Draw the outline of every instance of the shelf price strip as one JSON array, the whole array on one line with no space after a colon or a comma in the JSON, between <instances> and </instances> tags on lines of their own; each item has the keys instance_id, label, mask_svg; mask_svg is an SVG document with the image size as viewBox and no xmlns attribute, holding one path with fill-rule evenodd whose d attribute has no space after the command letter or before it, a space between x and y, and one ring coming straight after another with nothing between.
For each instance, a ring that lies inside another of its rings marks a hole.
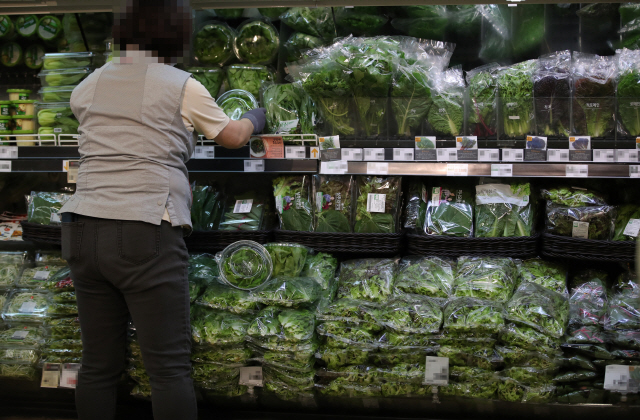
<instances>
[{"instance_id":1,"label":"shelf price strip","mask_svg":"<svg viewBox=\"0 0 640 420\"><path fill-rule=\"evenodd\" d=\"M629 174L630 178L640 178L640 165L630 165L629 168Z\"/></svg>"},{"instance_id":2,"label":"shelf price strip","mask_svg":"<svg viewBox=\"0 0 640 420\"><path fill-rule=\"evenodd\" d=\"M265 161L263 160L245 160L244 163L244 172L264 172L265 168Z\"/></svg>"},{"instance_id":3,"label":"shelf price strip","mask_svg":"<svg viewBox=\"0 0 640 420\"><path fill-rule=\"evenodd\" d=\"M500 177L512 177L513 175L513 165L511 164L492 164L491 167L491 176Z\"/></svg>"},{"instance_id":4,"label":"shelf price strip","mask_svg":"<svg viewBox=\"0 0 640 420\"><path fill-rule=\"evenodd\" d=\"M566 165L566 177L588 177L588 165Z\"/></svg>"},{"instance_id":5,"label":"shelf price strip","mask_svg":"<svg viewBox=\"0 0 640 420\"><path fill-rule=\"evenodd\" d=\"M447 176L468 176L468 164L447 164Z\"/></svg>"}]
</instances>

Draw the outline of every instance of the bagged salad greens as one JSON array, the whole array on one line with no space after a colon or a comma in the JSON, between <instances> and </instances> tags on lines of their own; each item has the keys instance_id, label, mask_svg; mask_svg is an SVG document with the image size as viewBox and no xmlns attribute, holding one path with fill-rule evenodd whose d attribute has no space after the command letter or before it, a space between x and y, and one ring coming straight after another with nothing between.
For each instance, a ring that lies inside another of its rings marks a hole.
<instances>
[{"instance_id":1,"label":"bagged salad greens","mask_svg":"<svg viewBox=\"0 0 640 420\"><path fill-rule=\"evenodd\" d=\"M191 308L191 320L192 338L195 345L208 347L217 346L235 345L243 342L250 322L247 318L230 313L212 310L202 306L196 305Z\"/></svg>"},{"instance_id":2,"label":"bagged salad greens","mask_svg":"<svg viewBox=\"0 0 640 420\"><path fill-rule=\"evenodd\" d=\"M0 253L0 290L13 286L20 272L25 256L23 253Z\"/></svg>"},{"instance_id":3,"label":"bagged salad greens","mask_svg":"<svg viewBox=\"0 0 640 420\"><path fill-rule=\"evenodd\" d=\"M57 214L64 204L71 198L71 194L48 192L32 192L27 198L28 209L27 210L27 222L45 225L56 224L60 224L60 216Z\"/></svg>"},{"instance_id":4,"label":"bagged salad greens","mask_svg":"<svg viewBox=\"0 0 640 420\"><path fill-rule=\"evenodd\" d=\"M20 288L39 289L45 289L45 287L49 282L50 277L55 276L57 272L64 270L63 275L65 277L69 275L69 269L65 267L55 266L44 266L46 267L25 268L15 285Z\"/></svg>"},{"instance_id":5,"label":"bagged salad greens","mask_svg":"<svg viewBox=\"0 0 640 420\"><path fill-rule=\"evenodd\" d=\"M572 86L570 70L571 66L571 52L566 50L545 55L539 58L537 67L533 75L534 108L538 135L549 136L569 136L570 132L571 104L571 92Z\"/></svg>"},{"instance_id":6,"label":"bagged salad greens","mask_svg":"<svg viewBox=\"0 0 640 420\"><path fill-rule=\"evenodd\" d=\"M428 297L416 295L403 295L390 299L373 312L373 316L379 324L392 331L403 334L434 334L439 332L443 315L441 306L437 301Z\"/></svg>"},{"instance_id":7,"label":"bagged salad greens","mask_svg":"<svg viewBox=\"0 0 640 420\"><path fill-rule=\"evenodd\" d=\"M216 363L226 365L233 365L242 364L251 357L251 350L244 347L244 345L237 345L239 346L234 346L222 348L218 348L213 351L209 349L199 347L192 350L191 359L193 362L206 363Z\"/></svg>"},{"instance_id":8,"label":"bagged salad greens","mask_svg":"<svg viewBox=\"0 0 640 420\"><path fill-rule=\"evenodd\" d=\"M608 302L608 306L607 315L604 322L604 327L608 330L636 330L640 329L640 295L632 293L623 293L615 293ZM614 339L620 342L627 341L632 341L631 337L622 338L618 336ZM638 348L635 343L633 348ZM617 332L617 334L622 334L622 332Z\"/></svg>"},{"instance_id":9,"label":"bagged salad greens","mask_svg":"<svg viewBox=\"0 0 640 420\"><path fill-rule=\"evenodd\" d=\"M311 231L313 223L312 217L310 177L305 175L297 176L283 176L273 179L274 196L280 221L280 229L284 230L301 231Z\"/></svg>"},{"instance_id":10,"label":"bagged salad greens","mask_svg":"<svg viewBox=\"0 0 640 420\"><path fill-rule=\"evenodd\" d=\"M545 370L557 368L558 365L561 361L562 352L559 351L553 352L548 351L544 353L536 351L530 351L519 347L503 346L496 346L496 350L504 362L505 367L532 367Z\"/></svg>"},{"instance_id":11,"label":"bagged salad greens","mask_svg":"<svg viewBox=\"0 0 640 420\"><path fill-rule=\"evenodd\" d=\"M497 98L498 94L497 83L497 73L500 66L495 63L491 63L472 70L466 73L466 78L468 85L468 97L467 101L468 115L467 119L468 133L470 135L481 137L494 136L497 132Z\"/></svg>"},{"instance_id":12,"label":"bagged salad greens","mask_svg":"<svg viewBox=\"0 0 640 420\"><path fill-rule=\"evenodd\" d=\"M303 309L285 309L272 306L268 306L260 311L257 316L248 327L247 334L253 337L274 337L284 341L291 341L295 342L309 340L315 332L315 315L312 311Z\"/></svg>"},{"instance_id":13,"label":"bagged salad greens","mask_svg":"<svg viewBox=\"0 0 640 420\"><path fill-rule=\"evenodd\" d=\"M194 41L194 55L200 64L205 65L223 65L232 58L234 54L233 45L236 34L234 30L224 23L213 22L205 25L195 34Z\"/></svg>"},{"instance_id":14,"label":"bagged salad greens","mask_svg":"<svg viewBox=\"0 0 640 420\"><path fill-rule=\"evenodd\" d=\"M277 29L267 20L263 21L259 20L251 20L244 23L238 27L233 46L236 56L240 61L252 64L267 64L273 61L279 49L279 35Z\"/></svg>"},{"instance_id":15,"label":"bagged salad greens","mask_svg":"<svg viewBox=\"0 0 640 420\"><path fill-rule=\"evenodd\" d=\"M294 32L284 44L287 55L286 62L295 62L305 57L306 51L323 46L324 42L321 38L300 32Z\"/></svg>"},{"instance_id":16,"label":"bagged salad greens","mask_svg":"<svg viewBox=\"0 0 640 420\"><path fill-rule=\"evenodd\" d=\"M360 300L346 298L339 299L324 308L317 310L317 319L320 321L328 321L333 323L327 327L329 332L334 326L338 327L342 325L346 327L355 326L374 333L382 331L383 326L379 324L375 317L377 306L371 302Z\"/></svg>"},{"instance_id":17,"label":"bagged salad greens","mask_svg":"<svg viewBox=\"0 0 640 420\"><path fill-rule=\"evenodd\" d=\"M257 304L249 299L249 292L244 290L240 290L214 281L203 288L204 289L200 296L195 300L195 304L211 308L236 314L249 314L258 310L259 308Z\"/></svg>"},{"instance_id":18,"label":"bagged salad greens","mask_svg":"<svg viewBox=\"0 0 640 420\"><path fill-rule=\"evenodd\" d=\"M191 187L193 200L192 199L191 216L193 230L198 231L208 231L215 230L218 226L223 209L222 197L222 193L213 186L208 186L198 185L194 182Z\"/></svg>"},{"instance_id":19,"label":"bagged salad greens","mask_svg":"<svg viewBox=\"0 0 640 420\"><path fill-rule=\"evenodd\" d=\"M454 284L454 296L459 297L465 296L498 301L505 302L509 300L518 281L517 274L517 268L513 260L509 258L491 257L460 257L458 261L456 277Z\"/></svg>"},{"instance_id":20,"label":"bagged salad greens","mask_svg":"<svg viewBox=\"0 0 640 420\"><path fill-rule=\"evenodd\" d=\"M216 101L220 107L231 120L239 120L245 113L258 107L258 103L254 96L246 90L236 89L232 89L222 94Z\"/></svg>"},{"instance_id":21,"label":"bagged salad greens","mask_svg":"<svg viewBox=\"0 0 640 420\"><path fill-rule=\"evenodd\" d=\"M464 100L465 84L463 74L461 67L452 67L440 73L434 82L434 87L432 91L433 103L428 112L427 119L431 133L440 136L459 136L462 132L464 117Z\"/></svg>"},{"instance_id":22,"label":"bagged salad greens","mask_svg":"<svg viewBox=\"0 0 640 420\"><path fill-rule=\"evenodd\" d=\"M503 136L510 138L522 138L533 131L534 123L533 90L532 76L536 66L536 60L530 60L502 68L499 72L498 77L498 89L500 100L500 108L502 116L499 125Z\"/></svg>"},{"instance_id":23,"label":"bagged salad greens","mask_svg":"<svg viewBox=\"0 0 640 420\"><path fill-rule=\"evenodd\" d=\"M250 299L261 304L278 306L290 308L300 308L308 306L315 302L320 296L320 287L314 278L277 276L279 277L274 277L251 292Z\"/></svg>"},{"instance_id":24,"label":"bagged salad greens","mask_svg":"<svg viewBox=\"0 0 640 420\"><path fill-rule=\"evenodd\" d=\"M546 335L531 327L522 324L508 323L500 332L500 342L508 346L517 347L532 351L552 351L560 349L560 340Z\"/></svg>"},{"instance_id":25,"label":"bagged salad greens","mask_svg":"<svg viewBox=\"0 0 640 420\"><path fill-rule=\"evenodd\" d=\"M260 88L264 82L274 81L274 73L267 67L262 65L246 64L235 64L227 67L226 68L227 79L230 89L238 89L246 91L250 93L256 98L258 98L260 94Z\"/></svg>"},{"instance_id":26,"label":"bagged salad greens","mask_svg":"<svg viewBox=\"0 0 640 420\"><path fill-rule=\"evenodd\" d=\"M363 6L350 8L342 7L333 8L335 19L336 27L340 36L347 36L351 34L357 36L373 36L379 34L389 19L384 14L379 7Z\"/></svg>"},{"instance_id":27,"label":"bagged salad greens","mask_svg":"<svg viewBox=\"0 0 640 420\"><path fill-rule=\"evenodd\" d=\"M314 228L315 232L351 232L353 223L352 208L352 201L354 186L354 178L346 176L315 175L313 178L313 193L315 213Z\"/></svg>"},{"instance_id":28,"label":"bagged salad greens","mask_svg":"<svg viewBox=\"0 0 640 420\"><path fill-rule=\"evenodd\" d=\"M638 228L635 226L638 225L638 219L640 219L640 206L629 204L619 206L616 210L617 215L615 221L614 233L612 240L617 241L633 241L637 239L638 233Z\"/></svg>"},{"instance_id":29,"label":"bagged salad greens","mask_svg":"<svg viewBox=\"0 0 640 420\"><path fill-rule=\"evenodd\" d=\"M335 369L344 366L365 364L369 357L369 352L359 348L338 349L329 347L321 347L315 355L315 357L323 362L327 369Z\"/></svg>"},{"instance_id":30,"label":"bagged salad greens","mask_svg":"<svg viewBox=\"0 0 640 420\"><path fill-rule=\"evenodd\" d=\"M488 347L470 348L460 348L448 346L441 346L437 353L438 357L448 357L450 365L455 366L461 366L472 367L488 370L496 369L502 362L500 355L492 348Z\"/></svg>"},{"instance_id":31,"label":"bagged salad greens","mask_svg":"<svg viewBox=\"0 0 640 420\"><path fill-rule=\"evenodd\" d=\"M336 291L334 289L335 275L338 265L337 259L329 254L325 253L317 253L314 255L307 255L304 267L301 274L304 277L314 278L318 283L323 291L330 291L331 295L329 297L333 300L332 294Z\"/></svg>"},{"instance_id":32,"label":"bagged salad greens","mask_svg":"<svg viewBox=\"0 0 640 420\"><path fill-rule=\"evenodd\" d=\"M502 237L531 236L534 230L535 208L532 204L530 183L515 184L503 184L493 183L476 186L475 219L475 237Z\"/></svg>"},{"instance_id":33,"label":"bagged salad greens","mask_svg":"<svg viewBox=\"0 0 640 420\"><path fill-rule=\"evenodd\" d=\"M421 5L419 6L402 6L402 15L407 17L393 19L391 23L393 27L409 36L419 38L441 40L444 38L445 32L448 25L448 14L445 5Z\"/></svg>"},{"instance_id":34,"label":"bagged salad greens","mask_svg":"<svg viewBox=\"0 0 640 420\"><path fill-rule=\"evenodd\" d=\"M378 340L377 335L373 333L368 329L358 326L346 326L343 322L325 322L319 325L316 330L319 335L325 336L326 340L326 347L342 349L361 348L371 350L376 348L378 344Z\"/></svg>"},{"instance_id":35,"label":"bagged salad greens","mask_svg":"<svg viewBox=\"0 0 640 420\"><path fill-rule=\"evenodd\" d=\"M569 344L603 344L609 340L608 335L601 329L597 326L585 326L569 331L566 341Z\"/></svg>"},{"instance_id":36,"label":"bagged salad greens","mask_svg":"<svg viewBox=\"0 0 640 420\"><path fill-rule=\"evenodd\" d=\"M273 263L273 276L277 276L298 277L304 268L307 256L311 250L304 246L292 243L270 243L264 245L265 249L269 252Z\"/></svg>"},{"instance_id":37,"label":"bagged salad greens","mask_svg":"<svg viewBox=\"0 0 640 420\"><path fill-rule=\"evenodd\" d=\"M354 232L359 233L395 233L399 214L401 177L358 176L357 179L356 189L357 187Z\"/></svg>"},{"instance_id":38,"label":"bagged salad greens","mask_svg":"<svg viewBox=\"0 0 640 420\"><path fill-rule=\"evenodd\" d=\"M25 326L18 326L9 328L5 330L0 330L0 348L39 348L45 341L45 332L41 327L24 325Z\"/></svg>"},{"instance_id":39,"label":"bagged salad greens","mask_svg":"<svg viewBox=\"0 0 640 420\"><path fill-rule=\"evenodd\" d=\"M523 282L518 288L511 299L506 306L506 318L511 321L526 325L531 327L546 335L557 338L561 338L566 331L569 312L569 305L565 296L537 284L533 283Z\"/></svg>"},{"instance_id":40,"label":"bagged salad greens","mask_svg":"<svg viewBox=\"0 0 640 420\"><path fill-rule=\"evenodd\" d=\"M265 200L252 192L232 196L228 196L220 222L218 230L225 231L254 231L263 230L266 223L265 211L266 209Z\"/></svg>"},{"instance_id":41,"label":"bagged salad greens","mask_svg":"<svg viewBox=\"0 0 640 420\"><path fill-rule=\"evenodd\" d=\"M339 281L338 298L346 298L361 299L376 302L381 302L386 300L391 294L398 266L398 260L391 258L370 258L366 259L344 261L341 265Z\"/></svg>"},{"instance_id":42,"label":"bagged salad greens","mask_svg":"<svg viewBox=\"0 0 640 420\"><path fill-rule=\"evenodd\" d=\"M266 133L277 134L296 134L313 133L315 125L315 105L309 95L304 91L299 83L290 83L288 84L267 84L262 93L262 103L266 109L267 127Z\"/></svg>"},{"instance_id":43,"label":"bagged salad greens","mask_svg":"<svg viewBox=\"0 0 640 420\"><path fill-rule=\"evenodd\" d=\"M444 308L444 331L446 335L463 339L472 338L495 337L500 332L504 325L504 313L503 305L499 303L490 301L471 298L458 298L450 301Z\"/></svg>"},{"instance_id":44,"label":"bagged salad greens","mask_svg":"<svg viewBox=\"0 0 640 420\"><path fill-rule=\"evenodd\" d=\"M535 283L548 289L564 295L568 294L567 287L567 269L563 264L536 258L526 260L518 265L519 274L522 282L526 282Z\"/></svg>"},{"instance_id":45,"label":"bagged salad greens","mask_svg":"<svg viewBox=\"0 0 640 420\"><path fill-rule=\"evenodd\" d=\"M449 186L437 186L432 188L430 198L431 198L426 204L425 218L422 230L428 234L469 237L473 234L473 194L471 190L465 187L451 185ZM424 199L429 199L427 195Z\"/></svg>"},{"instance_id":46,"label":"bagged salad greens","mask_svg":"<svg viewBox=\"0 0 640 420\"><path fill-rule=\"evenodd\" d=\"M603 325L605 321L607 312L607 288L606 290L607 278L606 273L593 270L585 270L576 274L571 281L571 285L569 302L570 306L570 324L575 327Z\"/></svg>"},{"instance_id":47,"label":"bagged salad greens","mask_svg":"<svg viewBox=\"0 0 640 420\"><path fill-rule=\"evenodd\" d=\"M334 21L331 8L327 7L292 7L280 16L281 21L296 31L323 39L325 41L331 41L336 37Z\"/></svg>"},{"instance_id":48,"label":"bagged salad greens","mask_svg":"<svg viewBox=\"0 0 640 420\"><path fill-rule=\"evenodd\" d=\"M455 267L456 262L438 257L429 257L409 256L403 258L400 262L398 274L395 283L395 294L400 294L404 293L428 296L439 298L448 298L453 292Z\"/></svg>"},{"instance_id":49,"label":"bagged salad greens","mask_svg":"<svg viewBox=\"0 0 640 420\"><path fill-rule=\"evenodd\" d=\"M632 137L640 135L640 115L638 111L637 101L640 96L640 89L638 89L638 83L640 80L640 53L636 50L623 49L622 51L617 51L619 72L617 86L617 130L619 135ZM639 22L635 22L637 27Z\"/></svg>"}]
</instances>

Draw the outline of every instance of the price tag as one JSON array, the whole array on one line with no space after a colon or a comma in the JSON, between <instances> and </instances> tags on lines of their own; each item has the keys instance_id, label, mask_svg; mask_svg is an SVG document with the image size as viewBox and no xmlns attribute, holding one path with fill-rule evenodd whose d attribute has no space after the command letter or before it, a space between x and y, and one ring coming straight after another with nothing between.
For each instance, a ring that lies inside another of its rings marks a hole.
<instances>
[{"instance_id":1,"label":"price tag","mask_svg":"<svg viewBox=\"0 0 640 420\"><path fill-rule=\"evenodd\" d=\"M468 176L468 164L447 164L447 176Z\"/></svg>"},{"instance_id":2,"label":"price tag","mask_svg":"<svg viewBox=\"0 0 640 420\"><path fill-rule=\"evenodd\" d=\"M384 161L385 159L385 149L383 148L365 148L364 151L364 160L367 161Z\"/></svg>"},{"instance_id":3,"label":"price tag","mask_svg":"<svg viewBox=\"0 0 640 420\"><path fill-rule=\"evenodd\" d=\"M253 199L248 199L246 200L237 200L235 204L233 213L235 214L242 213L250 213L252 208Z\"/></svg>"},{"instance_id":4,"label":"price tag","mask_svg":"<svg viewBox=\"0 0 640 420\"><path fill-rule=\"evenodd\" d=\"M256 386L263 387L263 380L262 367L256 366L252 366L250 367L240 367L240 373L239 384L249 386Z\"/></svg>"},{"instance_id":5,"label":"price tag","mask_svg":"<svg viewBox=\"0 0 640 420\"><path fill-rule=\"evenodd\" d=\"M28 336L29 332L30 331L20 330L14 332L11 338L11 340L23 340Z\"/></svg>"},{"instance_id":6,"label":"price tag","mask_svg":"<svg viewBox=\"0 0 640 420\"><path fill-rule=\"evenodd\" d=\"M370 175L384 175L388 174L388 163L386 162L367 162L367 174Z\"/></svg>"},{"instance_id":7,"label":"price tag","mask_svg":"<svg viewBox=\"0 0 640 420\"><path fill-rule=\"evenodd\" d=\"M46 388L58 388L60 379L60 363L45 363L43 367L41 385L41 387Z\"/></svg>"},{"instance_id":8,"label":"price tag","mask_svg":"<svg viewBox=\"0 0 640 420\"><path fill-rule=\"evenodd\" d=\"M50 272L51 271L42 270L44 271L36 271L36 272L33 277L33 279L38 280L46 280L49 278Z\"/></svg>"},{"instance_id":9,"label":"price tag","mask_svg":"<svg viewBox=\"0 0 640 420\"><path fill-rule=\"evenodd\" d=\"M285 158L288 159L305 159L306 157L306 148L303 146L286 146L285 149Z\"/></svg>"},{"instance_id":10,"label":"price tag","mask_svg":"<svg viewBox=\"0 0 640 420\"><path fill-rule=\"evenodd\" d=\"M629 174L630 178L640 178L640 165L630 165L629 168Z\"/></svg>"},{"instance_id":11,"label":"price tag","mask_svg":"<svg viewBox=\"0 0 640 420\"><path fill-rule=\"evenodd\" d=\"M194 158L197 159L214 159L215 157L215 146L197 146L195 147Z\"/></svg>"},{"instance_id":12,"label":"price tag","mask_svg":"<svg viewBox=\"0 0 640 420\"><path fill-rule=\"evenodd\" d=\"M513 165L511 164L492 164L491 167L491 176L498 177L512 177L513 175Z\"/></svg>"},{"instance_id":13,"label":"price tag","mask_svg":"<svg viewBox=\"0 0 640 420\"><path fill-rule=\"evenodd\" d=\"M346 174L348 170L348 161L332 161L330 162L320 162L320 174L336 174L340 175L342 174Z\"/></svg>"},{"instance_id":14,"label":"price tag","mask_svg":"<svg viewBox=\"0 0 640 420\"><path fill-rule=\"evenodd\" d=\"M32 301L28 301L23 303L19 309L19 313L33 313L35 310L36 306L36 302Z\"/></svg>"},{"instance_id":15,"label":"price tag","mask_svg":"<svg viewBox=\"0 0 640 420\"><path fill-rule=\"evenodd\" d=\"M548 159L546 159L550 162L565 162L569 161L569 150L565 149L548 149L548 155L547 153Z\"/></svg>"},{"instance_id":16,"label":"price tag","mask_svg":"<svg viewBox=\"0 0 640 420\"><path fill-rule=\"evenodd\" d=\"M566 176L569 177L588 177L588 165L566 165Z\"/></svg>"},{"instance_id":17,"label":"price tag","mask_svg":"<svg viewBox=\"0 0 640 420\"><path fill-rule=\"evenodd\" d=\"M264 172L265 168L265 161L263 160L244 160L244 172Z\"/></svg>"},{"instance_id":18,"label":"price tag","mask_svg":"<svg viewBox=\"0 0 640 420\"><path fill-rule=\"evenodd\" d=\"M520 162L524 161L524 150L522 149L503 149L502 152L502 161L509 162Z\"/></svg>"},{"instance_id":19,"label":"price tag","mask_svg":"<svg viewBox=\"0 0 640 420\"><path fill-rule=\"evenodd\" d=\"M369 193L367 197L367 211L371 213L385 213L386 203L386 194L373 194Z\"/></svg>"},{"instance_id":20,"label":"price tag","mask_svg":"<svg viewBox=\"0 0 640 420\"><path fill-rule=\"evenodd\" d=\"M12 161L0 161L0 172L11 172L12 170Z\"/></svg>"},{"instance_id":21,"label":"price tag","mask_svg":"<svg viewBox=\"0 0 640 420\"><path fill-rule=\"evenodd\" d=\"M357 148L345 148L341 149L342 154L341 155L341 160L346 161L362 161L363 159L363 149Z\"/></svg>"},{"instance_id":22,"label":"price tag","mask_svg":"<svg viewBox=\"0 0 640 420\"><path fill-rule=\"evenodd\" d=\"M617 162L630 162L637 163L638 161L638 150L630 149L618 149L616 152L616 156Z\"/></svg>"},{"instance_id":23,"label":"price tag","mask_svg":"<svg viewBox=\"0 0 640 420\"><path fill-rule=\"evenodd\" d=\"M18 157L18 147L16 146L3 146L1 147L0 148L0 159L17 159Z\"/></svg>"},{"instance_id":24,"label":"price tag","mask_svg":"<svg viewBox=\"0 0 640 420\"><path fill-rule=\"evenodd\" d=\"M413 161L414 159L414 149L410 148L394 148L393 151L393 160L396 161Z\"/></svg>"},{"instance_id":25,"label":"price tag","mask_svg":"<svg viewBox=\"0 0 640 420\"><path fill-rule=\"evenodd\" d=\"M309 152L310 150L310 157L313 159L319 159L320 157L320 151L319 147L317 147L313 146L315 147L310 147Z\"/></svg>"},{"instance_id":26,"label":"price tag","mask_svg":"<svg viewBox=\"0 0 640 420\"><path fill-rule=\"evenodd\" d=\"M80 165L78 160L63 160L63 172L67 172L67 183L76 183L78 178L79 166Z\"/></svg>"},{"instance_id":27,"label":"price tag","mask_svg":"<svg viewBox=\"0 0 640 420\"><path fill-rule=\"evenodd\" d=\"M573 222L572 231L572 237L577 238L581 238L588 239L589 229L589 223L587 222L579 222L575 221Z\"/></svg>"},{"instance_id":28,"label":"price tag","mask_svg":"<svg viewBox=\"0 0 640 420\"><path fill-rule=\"evenodd\" d=\"M616 154L614 149L598 149L593 151L593 161L596 162L607 163L611 163L615 162L616 158Z\"/></svg>"},{"instance_id":29,"label":"price tag","mask_svg":"<svg viewBox=\"0 0 640 420\"><path fill-rule=\"evenodd\" d=\"M423 384L428 385L444 386L448 385L449 373L449 358L445 357L435 357L427 356L426 359L425 375Z\"/></svg>"},{"instance_id":30,"label":"price tag","mask_svg":"<svg viewBox=\"0 0 640 420\"><path fill-rule=\"evenodd\" d=\"M640 384L640 366L610 365L606 367L605 374L604 389L614 391L628 393L635 393L639 392Z\"/></svg>"},{"instance_id":31,"label":"price tag","mask_svg":"<svg viewBox=\"0 0 640 420\"><path fill-rule=\"evenodd\" d=\"M76 363L67 363L62 365L62 370L60 378L60 383L59 387L64 388L76 388L78 379L78 374L81 365Z\"/></svg>"},{"instance_id":32,"label":"price tag","mask_svg":"<svg viewBox=\"0 0 640 420\"><path fill-rule=\"evenodd\" d=\"M437 150L437 160L440 161L457 161L457 149L455 148L440 148L438 149Z\"/></svg>"},{"instance_id":33,"label":"price tag","mask_svg":"<svg viewBox=\"0 0 640 420\"><path fill-rule=\"evenodd\" d=\"M495 161L500 161L500 150L498 149L479 149L478 152L478 161L488 162Z\"/></svg>"},{"instance_id":34,"label":"price tag","mask_svg":"<svg viewBox=\"0 0 640 420\"><path fill-rule=\"evenodd\" d=\"M625 228L623 232L624 235L633 237L637 237L639 232L640 232L640 219L630 219Z\"/></svg>"}]
</instances>

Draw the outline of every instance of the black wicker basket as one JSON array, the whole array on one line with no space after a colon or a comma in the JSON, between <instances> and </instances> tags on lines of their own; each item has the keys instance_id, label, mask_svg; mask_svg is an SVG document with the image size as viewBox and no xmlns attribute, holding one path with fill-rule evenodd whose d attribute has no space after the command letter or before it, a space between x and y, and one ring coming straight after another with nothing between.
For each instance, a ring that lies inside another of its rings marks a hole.
<instances>
[{"instance_id":1,"label":"black wicker basket","mask_svg":"<svg viewBox=\"0 0 640 420\"><path fill-rule=\"evenodd\" d=\"M272 231L261 231L193 231L191 235L185 238L185 242L190 252L206 252L211 253L221 251L229 245L240 240L249 240L264 244L271 241L272 237Z\"/></svg>"},{"instance_id":2,"label":"black wicker basket","mask_svg":"<svg viewBox=\"0 0 640 420\"><path fill-rule=\"evenodd\" d=\"M274 230L275 240L279 242L292 242L301 244L312 248L317 251L323 252L336 253L363 254L361 253L374 254L395 254L400 253L403 247L403 233L354 233L332 232L304 232L280 230Z\"/></svg>"},{"instance_id":3,"label":"black wicker basket","mask_svg":"<svg viewBox=\"0 0 640 420\"><path fill-rule=\"evenodd\" d=\"M23 240L38 243L43 243L57 245L61 245L61 225L45 225L21 221L20 223L22 227L23 234L22 236Z\"/></svg>"},{"instance_id":4,"label":"black wicker basket","mask_svg":"<svg viewBox=\"0 0 640 420\"><path fill-rule=\"evenodd\" d=\"M540 234L529 237L510 237L488 238L462 237L454 237L411 233L407 235L407 248L408 254L415 255L437 255L451 257L456 257L464 255L473 255L503 257L526 258L536 257L538 254Z\"/></svg>"},{"instance_id":5,"label":"black wicker basket","mask_svg":"<svg viewBox=\"0 0 640 420\"><path fill-rule=\"evenodd\" d=\"M610 241L576 238L561 236L545 233L542 237L542 255L550 257L574 259L575 260L590 260L620 262L631 262L635 260L636 241Z\"/></svg>"}]
</instances>

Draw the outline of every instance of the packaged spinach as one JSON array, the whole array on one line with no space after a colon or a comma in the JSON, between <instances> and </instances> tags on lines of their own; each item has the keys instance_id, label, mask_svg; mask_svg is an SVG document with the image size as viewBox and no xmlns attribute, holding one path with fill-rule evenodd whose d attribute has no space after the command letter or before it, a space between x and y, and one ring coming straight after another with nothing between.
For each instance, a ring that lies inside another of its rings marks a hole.
<instances>
[{"instance_id":1,"label":"packaged spinach","mask_svg":"<svg viewBox=\"0 0 640 420\"><path fill-rule=\"evenodd\" d=\"M504 309L502 304L486 300L465 297L451 300L444 309L444 333L449 336L464 339L491 337L495 337L504 326Z\"/></svg>"},{"instance_id":2,"label":"packaged spinach","mask_svg":"<svg viewBox=\"0 0 640 420\"><path fill-rule=\"evenodd\" d=\"M434 186L431 190L431 196L427 204L424 227L424 231L428 234L449 236L466 237L472 236L473 230L473 193L470 189L460 186L447 185L449 186Z\"/></svg>"},{"instance_id":3,"label":"packaged spinach","mask_svg":"<svg viewBox=\"0 0 640 420\"><path fill-rule=\"evenodd\" d=\"M508 301L511 297L518 280L517 273L517 268L513 260L509 258L491 257L460 257L458 261L457 271L454 286L454 296L459 297L470 297L504 302Z\"/></svg>"},{"instance_id":4,"label":"packaged spinach","mask_svg":"<svg viewBox=\"0 0 640 420\"><path fill-rule=\"evenodd\" d=\"M546 335L557 338L562 337L566 331L569 312L569 305L565 296L534 283L525 282L520 285L509 302L506 307L506 318L511 321L520 323L533 328Z\"/></svg>"},{"instance_id":5,"label":"packaged spinach","mask_svg":"<svg viewBox=\"0 0 640 420\"><path fill-rule=\"evenodd\" d=\"M338 176L316 175L313 178L313 193L315 213L314 227L314 231L319 232L351 232L353 223L352 208L353 210L352 202L354 183L354 178L349 176Z\"/></svg>"},{"instance_id":6,"label":"packaged spinach","mask_svg":"<svg viewBox=\"0 0 640 420\"><path fill-rule=\"evenodd\" d=\"M512 237L531 236L534 228L534 209L531 202L531 189L529 183L515 184L493 184L476 185L475 228L475 237Z\"/></svg>"},{"instance_id":7,"label":"packaged spinach","mask_svg":"<svg viewBox=\"0 0 640 420\"><path fill-rule=\"evenodd\" d=\"M522 282L526 282L535 283L561 294L568 295L567 284L567 268L560 263L550 261L546 261L539 258L524 260L518 267L520 277Z\"/></svg>"},{"instance_id":8,"label":"packaged spinach","mask_svg":"<svg viewBox=\"0 0 640 420\"><path fill-rule=\"evenodd\" d=\"M359 176L357 179L357 192L356 211L354 232L359 233L395 233L399 215L401 177Z\"/></svg>"},{"instance_id":9,"label":"packaged spinach","mask_svg":"<svg viewBox=\"0 0 640 420\"><path fill-rule=\"evenodd\" d=\"M226 67L227 79L230 89L237 89L246 91L250 93L258 99L261 86L265 82L274 80L273 72L267 67L262 65L242 64L237 64Z\"/></svg>"},{"instance_id":10,"label":"packaged spinach","mask_svg":"<svg viewBox=\"0 0 640 420\"><path fill-rule=\"evenodd\" d=\"M417 232L422 231L424 225L428 199L427 195L427 191L423 183L418 179L412 177L409 182L408 194L406 199L404 228Z\"/></svg>"},{"instance_id":11,"label":"packaged spinach","mask_svg":"<svg viewBox=\"0 0 640 420\"><path fill-rule=\"evenodd\" d=\"M251 192L228 197L224 209L224 213L221 218L218 230L225 231L255 231L264 229L265 220L265 201L257 197L255 193Z\"/></svg>"},{"instance_id":12,"label":"packaged spinach","mask_svg":"<svg viewBox=\"0 0 640 420\"><path fill-rule=\"evenodd\" d=\"M193 230L198 231L207 231L216 230L219 224L223 211L223 206L222 193L213 186L206 186L198 185L194 182L192 185L192 200L191 215Z\"/></svg>"},{"instance_id":13,"label":"packaged spinach","mask_svg":"<svg viewBox=\"0 0 640 420\"><path fill-rule=\"evenodd\" d=\"M297 176L284 176L273 179L274 195L275 201L280 221L280 229L284 230L299 231L312 231L313 224L312 215L310 179L309 175L301 175Z\"/></svg>"}]
</instances>

